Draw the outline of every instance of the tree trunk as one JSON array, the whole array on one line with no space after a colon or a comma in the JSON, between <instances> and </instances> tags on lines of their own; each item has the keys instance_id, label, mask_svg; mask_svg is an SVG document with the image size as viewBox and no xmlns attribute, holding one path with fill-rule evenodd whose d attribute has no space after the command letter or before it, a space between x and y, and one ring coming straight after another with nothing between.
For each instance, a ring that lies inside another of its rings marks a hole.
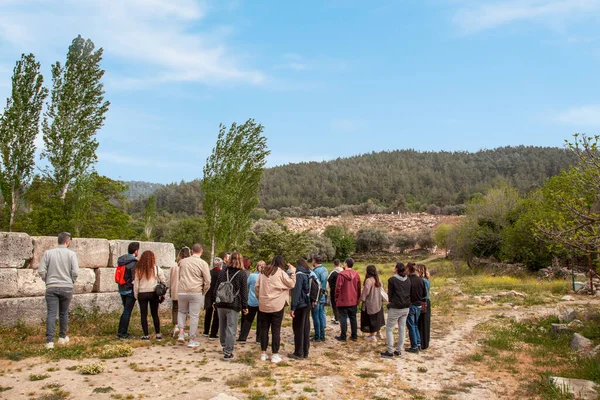
<instances>
[{"instance_id":1,"label":"tree trunk","mask_svg":"<svg viewBox=\"0 0 600 400\"><path fill-rule=\"evenodd\" d=\"M64 184L61 190L61 192L60 199L64 201L65 200L69 185L69 183L65 183L67 184Z\"/></svg>"},{"instance_id":2,"label":"tree trunk","mask_svg":"<svg viewBox=\"0 0 600 400\"><path fill-rule=\"evenodd\" d=\"M15 216L18 202L18 195L15 190L13 185L11 192L11 206L9 224L9 232L13 232L14 220Z\"/></svg>"}]
</instances>

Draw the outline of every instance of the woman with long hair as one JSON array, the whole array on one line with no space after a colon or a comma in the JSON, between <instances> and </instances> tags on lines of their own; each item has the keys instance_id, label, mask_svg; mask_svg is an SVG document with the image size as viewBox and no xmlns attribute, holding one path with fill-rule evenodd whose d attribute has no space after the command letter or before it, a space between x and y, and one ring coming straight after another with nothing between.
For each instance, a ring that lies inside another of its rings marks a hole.
<instances>
[{"instance_id":1,"label":"woman with long hair","mask_svg":"<svg viewBox=\"0 0 600 400\"><path fill-rule=\"evenodd\" d=\"M361 331L369 334L365 340L376 343L376 335L385 324L385 319L382 304L381 287L382 285L378 275L375 265L368 265L366 268L366 274L363 289L360 298L362 302L361 315Z\"/></svg>"},{"instance_id":2,"label":"woman with long hair","mask_svg":"<svg viewBox=\"0 0 600 400\"><path fill-rule=\"evenodd\" d=\"M286 272L286 265L282 256L275 256L270 265L266 266L260 275L255 287L255 292L258 299L259 307L259 317L261 341L261 361L267 361L267 350L269 338L269 331L271 328L272 334L272 351L271 362L276 363L280 362L282 358L278 355L281 339L280 335L286 301L289 297L290 289L294 288L296 281L296 268L290 264L287 264L290 273Z\"/></svg>"},{"instance_id":3,"label":"woman with long hair","mask_svg":"<svg viewBox=\"0 0 600 400\"><path fill-rule=\"evenodd\" d=\"M421 349L426 349L429 347L430 337L431 315L430 288L430 275L427 268L424 264L417 264L416 266L418 275L422 278L425 285L427 296L426 294L425 301L426 305L422 308L421 313L418 320L418 329L420 334L421 340Z\"/></svg>"},{"instance_id":4,"label":"woman with long hair","mask_svg":"<svg viewBox=\"0 0 600 400\"><path fill-rule=\"evenodd\" d=\"M233 353L237 330L239 316L240 310L245 316L248 312L247 276L244 271L242 256L238 251L231 254L231 258L228 265L219 273L212 297L215 301L214 306L217 309L219 321L219 339L224 352L223 360L228 361L234 358ZM221 295L227 296L224 299ZM231 295L231 299L227 298Z\"/></svg>"},{"instance_id":5,"label":"woman with long hair","mask_svg":"<svg viewBox=\"0 0 600 400\"><path fill-rule=\"evenodd\" d=\"M160 321L158 311L161 300L156 293L156 287L159 282L165 283L165 277L161 268L156 265L156 258L152 251L148 250L143 252L139 260L136 264L134 275L134 294L139 303L143 333L141 340L149 340L148 323L148 307L149 305L156 335L155 337L158 341L162 340L160 329Z\"/></svg>"},{"instance_id":6,"label":"woman with long hair","mask_svg":"<svg viewBox=\"0 0 600 400\"><path fill-rule=\"evenodd\" d=\"M172 302L172 322L174 326L173 337L176 338L179 333L179 328L177 327L178 311L178 294L179 272L179 265L180 261L186 258L191 256L191 252L188 246L184 246L178 253L176 260L177 265L171 268L170 273L170 281L169 279L170 288L169 289Z\"/></svg>"},{"instance_id":7,"label":"woman with long hair","mask_svg":"<svg viewBox=\"0 0 600 400\"><path fill-rule=\"evenodd\" d=\"M239 338L238 337L237 342L246 343L248 335L250 331L255 318L258 312L258 300L254 291L256 283L262 270L267 264L262 260L257 263L255 271L248 276L247 284L248 288L248 314L242 316L242 320ZM256 335L255 342L260 344L260 326L257 320L256 329ZM247 272L250 268L246 268Z\"/></svg>"}]
</instances>

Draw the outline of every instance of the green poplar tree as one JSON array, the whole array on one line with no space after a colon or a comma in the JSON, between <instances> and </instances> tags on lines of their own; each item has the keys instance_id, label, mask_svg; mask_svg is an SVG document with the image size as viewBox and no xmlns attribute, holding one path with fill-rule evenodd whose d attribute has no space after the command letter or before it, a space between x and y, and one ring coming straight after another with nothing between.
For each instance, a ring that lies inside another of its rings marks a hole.
<instances>
[{"instance_id":1,"label":"green poplar tree","mask_svg":"<svg viewBox=\"0 0 600 400\"><path fill-rule=\"evenodd\" d=\"M203 206L206 217L208 237L211 241L211 267L216 247L227 249L239 248L243 245L252 221L250 215L252 211L258 204L258 191L266 160L270 152L267 148L266 138L262 134L264 127L255 123L253 119L249 119L242 125L232 124L228 131L221 123L217 142L204 168L204 178L202 182L202 189L205 194Z\"/></svg>"},{"instance_id":2,"label":"green poplar tree","mask_svg":"<svg viewBox=\"0 0 600 400\"><path fill-rule=\"evenodd\" d=\"M148 198L148 202L144 211L144 236L146 240L150 240L155 223L156 219L157 198L155 194L153 194Z\"/></svg>"},{"instance_id":3,"label":"green poplar tree","mask_svg":"<svg viewBox=\"0 0 600 400\"><path fill-rule=\"evenodd\" d=\"M7 99L7 104L4 112L0 119L0 146L2 166L0 186L3 198L11 205L7 209L9 216L8 230L12 231L16 212L24 189L31 181L35 163L34 159L36 147L34 141L39 132L41 114L44 101L48 94L48 90L43 86L43 77L40 72L40 63L36 61L33 54L26 55L22 54L13 71L11 97Z\"/></svg>"},{"instance_id":4,"label":"green poplar tree","mask_svg":"<svg viewBox=\"0 0 600 400\"><path fill-rule=\"evenodd\" d=\"M95 138L96 133L103 125L110 103L104 100L105 92L101 80L105 72L100 66L103 52L102 48L95 51L94 43L90 40L85 40L80 35L71 42L65 64L58 62L52 65L52 76L53 84L50 103L46 112L43 124L44 142L45 146L42 156L47 158L50 164L45 173L52 179L57 188L60 197L63 201L72 183L86 173L97 160L96 151L98 144Z\"/></svg>"}]
</instances>

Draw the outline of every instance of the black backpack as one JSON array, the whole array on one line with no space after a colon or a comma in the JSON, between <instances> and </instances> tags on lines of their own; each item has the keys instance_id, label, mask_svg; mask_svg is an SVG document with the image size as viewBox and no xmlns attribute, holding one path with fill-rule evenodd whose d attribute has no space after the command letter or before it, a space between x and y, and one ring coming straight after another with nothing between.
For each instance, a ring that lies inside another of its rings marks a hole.
<instances>
[{"instance_id":1,"label":"black backpack","mask_svg":"<svg viewBox=\"0 0 600 400\"><path fill-rule=\"evenodd\" d=\"M322 287L318 279L314 275L308 274L302 272L298 272L295 274L302 274L308 277L309 286L308 290L305 294L309 299L311 304L319 301L322 295L323 291Z\"/></svg>"}]
</instances>

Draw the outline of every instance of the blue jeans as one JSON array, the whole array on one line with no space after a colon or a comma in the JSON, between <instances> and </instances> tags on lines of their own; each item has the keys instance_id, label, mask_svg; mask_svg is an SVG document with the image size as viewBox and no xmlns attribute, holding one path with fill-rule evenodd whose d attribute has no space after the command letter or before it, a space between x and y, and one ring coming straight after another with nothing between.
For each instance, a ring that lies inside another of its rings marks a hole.
<instances>
[{"instance_id":1,"label":"blue jeans","mask_svg":"<svg viewBox=\"0 0 600 400\"><path fill-rule=\"evenodd\" d=\"M418 328L418 321L421 311L421 307L417 306L411 305L409 310L409 314L407 320L407 325L409 333L409 337L412 349L417 348L421 343L420 336Z\"/></svg>"},{"instance_id":2,"label":"blue jeans","mask_svg":"<svg viewBox=\"0 0 600 400\"><path fill-rule=\"evenodd\" d=\"M118 336L126 336L128 333L128 329L132 312L136 302L136 300L133 293L125 295L121 295L121 299L123 304L123 312L120 319L118 330Z\"/></svg>"},{"instance_id":3,"label":"blue jeans","mask_svg":"<svg viewBox=\"0 0 600 400\"><path fill-rule=\"evenodd\" d=\"M314 326L315 334L313 339L319 339L324 340L325 338L326 314L324 300L318 302L312 309L312 315Z\"/></svg>"},{"instance_id":4,"label":"blue jeans","mask_svg":"<svg viewBox=\"0 0 600 400\"><path fill-rule=\"evenodd\" d=\"M59 338L65 338L66 336L68 324L68 312L70 303L73 296L73 288L64 288L52 287L46 289L45 298L47 305L46 334L46 342L49 343L54 341L55 325L58 313L59 319L59 323L60 329L59 334Z\"/></svg>"}]
</instances>

